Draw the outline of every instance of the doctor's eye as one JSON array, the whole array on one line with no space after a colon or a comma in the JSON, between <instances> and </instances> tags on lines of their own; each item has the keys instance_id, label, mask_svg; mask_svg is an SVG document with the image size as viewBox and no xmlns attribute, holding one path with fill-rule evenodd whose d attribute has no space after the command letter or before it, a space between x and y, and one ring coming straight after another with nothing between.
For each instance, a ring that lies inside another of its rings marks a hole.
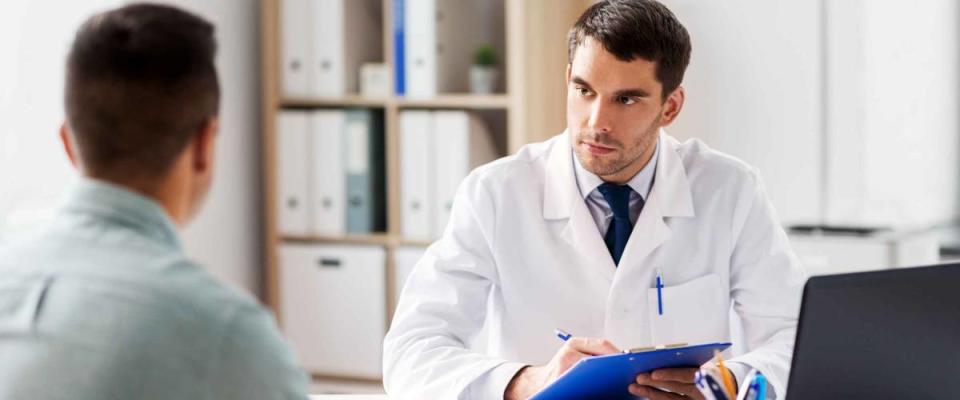
<instances>
[{"instance_id":1,"label":"doctor's eye","mask_svg":"<svg viewBox=\"0 0 960 400\"><path fill-rule=\"evenodd\" d=\"M575 89L580 96L587 96L591 94L591 91L588 89L584 87L579 86L575 88Z\"/></svg>"},{"instance_id":2,"label":"doctor's eye","mask_svg":"<svg viewBox=\"0 0 960 400\"><path fill-rule=\"evenodd\" d=\"M626 105L632 105L637 103L637 101L635 98L628 96L619 96L617 100L619 104Z\"/></svg>"}]
</instances>

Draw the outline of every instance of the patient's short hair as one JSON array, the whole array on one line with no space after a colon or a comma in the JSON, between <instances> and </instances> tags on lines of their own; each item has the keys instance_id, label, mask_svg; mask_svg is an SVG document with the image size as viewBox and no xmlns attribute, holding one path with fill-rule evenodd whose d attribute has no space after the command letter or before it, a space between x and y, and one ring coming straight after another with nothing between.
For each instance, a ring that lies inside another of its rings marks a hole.
<instances>
[{"instance_id":1,"label":"patient's short hair","mask_svg":"<svg viewBox=\"0 0 960 400\"><path fill-rule=\"evenodd\" d=\"M92 16L78 30L67 60L65 98L67 121L74 138L79 156L87 172L92 176L111 180L154 179L164 176L189 142L218 111L220 92L214 61L216 46L213 25L200 17L173 7L153 4L133 4Z\"/></svg>"}]
</instances>

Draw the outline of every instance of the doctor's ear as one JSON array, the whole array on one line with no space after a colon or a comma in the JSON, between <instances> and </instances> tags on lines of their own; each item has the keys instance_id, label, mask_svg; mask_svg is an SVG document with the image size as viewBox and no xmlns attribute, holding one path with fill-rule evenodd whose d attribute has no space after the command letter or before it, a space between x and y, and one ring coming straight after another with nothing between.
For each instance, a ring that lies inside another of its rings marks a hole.
<instances>
[{"instance_id":1,"label":"doctor's ear","mask_svg":"<svg viewBox=\"0 0 960 400\"><path fill-rule=\"evenodd\" d=\"M66 122L63 122L60 127L59 136L65 152L70 162L75 168L79 168L77 156L75 150L72 139L69 132L69 129Z\"/></svg>"},{"instance_id":2,"label":"doctor's ear","mask_svg":"<svg viewBox=\"0 0 960 400\"><path fill-rule=\"evenodd\" d=\"M685 96L685 92L683 86L678 86L664 101L664 105L662 109L661 120L661 127L667 126L673 122L679 114L684 104Z\"/></svg>"}]
</instances>

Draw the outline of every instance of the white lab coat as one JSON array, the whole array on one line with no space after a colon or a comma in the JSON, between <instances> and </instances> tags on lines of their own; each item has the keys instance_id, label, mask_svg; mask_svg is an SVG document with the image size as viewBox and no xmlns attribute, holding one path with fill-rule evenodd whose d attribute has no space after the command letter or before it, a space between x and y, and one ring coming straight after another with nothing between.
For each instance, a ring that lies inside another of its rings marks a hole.
<instances>
[{"instance_id":1,"label":"white lab coat","mask_svg":"<svg viewBox=\"0 0 960 400\"><path fill-rule=\"evenodd\" d=\"M682 143L661 132L661 148L654 184L617 268L577 187L568 135L563 133L547 141L526 146L517 153L476 169L459 187L449 224L441 239L433 244L415 267L405 287L384 345L384 385L393 399L499 399L509 381L522 366L545 364L563 344L553 335L557 327L579 336L601 337L624 349L654 344L719 342L730 340L730 304L742 320L746 353L733 359L765 372L776 393L785 394L804 274L762 186L757 170L738 160L715 151L695 139ZM658 315L654 271L662 270L664 315ZM488 337L483 353L468 346L487 321Z\"/></svg>"}]
</instances>

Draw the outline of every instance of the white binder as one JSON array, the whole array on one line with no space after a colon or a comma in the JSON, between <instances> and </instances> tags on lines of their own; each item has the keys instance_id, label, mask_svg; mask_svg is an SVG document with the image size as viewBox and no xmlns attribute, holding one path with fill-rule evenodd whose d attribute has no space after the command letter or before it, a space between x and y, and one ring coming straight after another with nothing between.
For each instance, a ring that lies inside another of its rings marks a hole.
<instances>
[{"instance_id":1,"label":"white binder","mask_svg":"<svg viewBox=\"0 0 960 400\"><path fill-rule=\"evenodd\" d=\"M359 71L362 64L368 62L374 62L382 59L382 6L379 1L367 0L314 0L313 25L314 31L312 67L317 77L314 83L313 94L320 97L331 97L342 96L348 93L359 93Z\"/></svg>"},{"instance_id":2,"label":"white binder","mask_svg":"<svg viewBox=\"0 0 960 400\"><path fill-rule=\"evenodd\" d=\"M406 95L415 98L432 97L440 93L458 93L469 92L469 69L473 61L473 54L483 40L484 35L480 34L484 29L490 29L482 25L483 19L478 17L478 3L472 0L405 0L405 45Z\"/></svg>"},{"instance_id":3,"label":"white binder","mask_svg":"<svg viewBox=\"0 0 960 400\"><path fill-rule=\"evenodd\" d=\"M311 33L313 29L310 22L310 16L312 12L312 0L281 0L280 40L281 62L280 68L281 74L281 91L284 96L299 97L309 96L313 87L313 71L310 67L311 59L310 49Z\"/></svg>"},{"instance_id":4,"label":"white binder","mask_svg":"<svg viewBox=\"0 0 960 400\"><path fill-rule=\"evenodd\" d=\"M435 201L433 221L433 235L437 237L441 236L449 219L457 189L461 183L474 168L496 159L498 154L490 133L481 119L477 116L465 111L436 111L433 113L432 134L435 145L436 165L443 168L433 168L433 176L435 184Z\"/></svg>"},{"instance_id":5,"label":"white binder","mask_svg":"<svg viewBox=\"0 0 960 400\"><path fill-rule=\"evenodd\" d=\"M344 0L313 0L313 8L311 12L311 25L312 33L310 66L315 77L312 83L311 94L320 97L329 97L340 96L346 93L345 78L345 68L343 56L345 47L344 38Z\"/></svg>"},{"instance_id":6,"label":"white binder","mask_svg":"<svg viewBox=\"0 0 960 400\"><path fill-rule=\"evenodd\" d=\"M320 235L344 235L346 223L346 193L345 172L343 166L343 136L345 113L340 110L318 110L311 113L311 133L313 137L312 154L312 168L313 172L311 180L313 189L311 205L313 218L313 233Z\"/></svg>"},{"instance_id":7,"label":"white binder","mask_svg":"<svg viewBox=\"0 0 960 400\"><path fill-rule=\"evenodd\" d=\"M277 229L281 235L307 235L311 232L309 168L310 147L311 149L309 114L301 111L281 111L277 119L277 178L278 188L276 201Z\"/></svg>"},{"instance_id":8,"label":"white binder","mask_svg":"<svg viewBox=\"0 0 960 400\"><path fill-rule=\"evenodd\" d=\"M310 373L376 379L381 378L382 341L386 331L386 314L385 250L380 246L282 245L279 250L280 271L280 315L282 330L290 342L301 364Z\"/></svg>"},{"instance_id":9,"label":"white binder","mask_svg":"<svg viewBox=\"0 0 960 400\"><path fill-rule=\"evenodd\" d=\"M282 0L281 7L282 94L286 96L333 97L359 92L359 70L362 63L382 61L382 4L375 0Z\"/></svg>"},{"instance_id":10,"label":"white binder","mask_svg":"<svg viewBox=\"0 0 960 400\"><path fill-rule=\"evenodd\" d=\"M431 132L432 126L432 117L429 111L412 110L400 112L400 152L401 174L401 230L404 237L411 240L429 240L433 238L433 206L434 198L432 186L433 180L432 172L435 168L433 162L435 154Z\"/></svg>"}]
</instances>

